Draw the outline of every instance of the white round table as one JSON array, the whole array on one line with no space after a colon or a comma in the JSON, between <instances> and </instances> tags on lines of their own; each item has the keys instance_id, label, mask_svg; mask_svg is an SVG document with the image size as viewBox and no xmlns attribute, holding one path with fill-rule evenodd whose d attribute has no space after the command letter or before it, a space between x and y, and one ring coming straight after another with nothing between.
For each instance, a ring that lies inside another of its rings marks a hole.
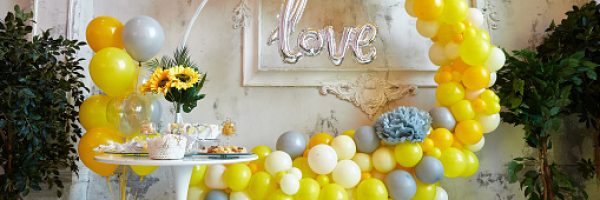
<instances>
[{"instance_id":1,"label":"white round table","mask_svg":"<svg viewBox=\"0 0 600 200\"><path fill-rule=\"evenodd\" d=\"M104 163L120 165L155 166L167 166L171 168L175 178L175 191L178 200L186 200L190 180L193 168L196 165L204 165L227 164L252 161L258 159L258 156L254 154L250 155L244 155L237 158L225 159L218 159L208 158L208 156L200 156L186 157L181 160L153 160L145 156L128 156L116 154L105 154L94 157L96 161Z\"/></svg>"}]
</instances>

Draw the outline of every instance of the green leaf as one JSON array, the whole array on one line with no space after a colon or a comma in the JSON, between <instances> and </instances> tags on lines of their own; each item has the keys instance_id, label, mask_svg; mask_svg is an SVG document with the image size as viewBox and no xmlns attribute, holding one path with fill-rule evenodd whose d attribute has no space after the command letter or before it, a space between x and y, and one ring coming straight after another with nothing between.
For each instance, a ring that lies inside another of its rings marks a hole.
<instances>
[{"instance_id":1,"label":"green leaf","mask_svg":"<svg viewBox=\"0 0 600 200\"><path fill-rule=\"evenodd\" d=\"M508 169L509 183L513 183L517 181L517 173L519 173L519 171L523 169L523 164L519 163L515 161L510 161L508 165Z\"/></svg>"}]
</instances>

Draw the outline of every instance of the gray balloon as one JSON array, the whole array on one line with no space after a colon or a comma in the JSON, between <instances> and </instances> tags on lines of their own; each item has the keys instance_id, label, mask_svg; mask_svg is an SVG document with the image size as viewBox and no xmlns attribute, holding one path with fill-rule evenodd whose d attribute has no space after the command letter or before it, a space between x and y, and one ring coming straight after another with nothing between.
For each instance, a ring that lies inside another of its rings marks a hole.
<instances>
[{"instance_id":1,"label":"gray balloon","mask_svg":"<svg viewBox=\"0 0 600 200\"><path fill-rule=\"evenodd\" d=\"M205 197L206 200L227 200L229 199L227 194L224 191L220 190L212 190L208 192Z\"/></svg>"},{"instance_id":2,"label":"gray balloon","mask_svg":"<svg viewBox=\"0 0 600 200\"><path fill-rule=\"evenodd\" d=\"M395 170L388 174L385 178L385 183L387 187L391 197L396 200L409 200L415 196L417 188L416 183L411 174L403 170Z\"/></svg>"},{"instance_id":3,"label":"gray balloon","mask_svg":"<svg viewBox=\"0 0 600 200\"><path fill-rule=\"evenodd\" d=\"M302 156L306 147L306 140L303 134L297 131L288 131L281 135L278 139L276 145L276 149L279 150L283 151L289 154L292 158L296 158L297 157Z\"/></svg>"},{"instance_id":4,"label":"gray balloon","mask_svg":"<svg viewBox=\"0 0 600 200\"><path fill-rule=\"evenodd\" d=\"M439 181L443 178L444 170L443 166L440 160L430 156L425 156L415 168L416 172L416 175L419 180L425 183L431 184L435 183Z\"/></svg>"},{"instance_id":5,"label":"gray balloon","mask_svg":"<svg viewBox=\"0 0 600 200\"><path fill-rule=\"evenodd\" d=\"M139 16L127 21L123 30L123 42L126 50L133 59L140 62L149 60L159 52L163 45L165 38L164 31L159 22L148 16Z\"/></svg>"},{"instance_id":6,"label":"gray balloon","mask_svg":"<svg viewBox=\"0 0 600 200\"><path fill-rule=\"evenodd\" d=\"M366 153L371 153L375 151L380 145L380 139L375 132L374 128L371 126L362 126L355 130L354 141L355 139L357 149L359 152Z\"/></svg>"},{"instance_id":7,"label":"gray balloon","mask_svg":"<svg viewBox=\"0 0 600 200\"><path fill-rule=\"evenodd\" d=\"M432 126L435 128L445 128L451 131L453 131L456 124L456 121L454 117L448 108L444 107L436 107L432 109L429 112L432 118Z\"/></svg>"}]
</instances>

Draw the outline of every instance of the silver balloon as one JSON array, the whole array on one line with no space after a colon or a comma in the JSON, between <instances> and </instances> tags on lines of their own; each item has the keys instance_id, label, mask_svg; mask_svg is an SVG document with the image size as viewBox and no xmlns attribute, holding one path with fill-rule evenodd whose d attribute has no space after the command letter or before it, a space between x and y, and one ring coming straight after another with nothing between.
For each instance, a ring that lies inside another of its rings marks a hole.
<instances>
[{"instance_id":1,"label":"silver balloon","mask_svg":"<svg viewBox=\"0 0 600 200\"><path fill-rule=\"evenodd\" d=\"M375 46L374 48L373 43L377 35L377 27L371 24L365 24L359 30L357 29L356 37L354 39L351 44L356 60L361 64L368 64L372 62L376 57L377 52ZM363 49L368 47L367 54L364 53Z\"/></svg>"},{"instance_id":2,"label":"silver balloon","mask_svg":"<svg viewBox=\"0 0 600 200\"><path fill-rule=\"evenodd\" d=\"M300 47L303 51L305 55L310 56L315 56L320 54L321 53L325 43L324 39L322 34L315 30L309 29L304 29L299 35L298 39L298 43Z\"/></svg>"},{"instance_id":3,"label":"silver balloon","mask_svg":"<svg viewBox=\"0 0 600 200\"><path fill-rule=\"evenodd\" d=\"M339 44L336 42L335 31L332 26L328 26L323 29L323 33L328 49L329 57L333 64L337 66L341 65L343 61L345 54L352 39L356 31L354 27L345 27L339 42Z\"/></svg>"},{"instance_id":4,"label":"silver balloon","mask_svg":"<svg viewBox=\"0 0 600 200\"><path fill-rule=\"evenodd\" d=\"M150 106L150 110L151 114L150 120L153 124L158 125L162 124L162 118L163 110L161 102L159 99L155 99L157 100L153 100Z\"/></svg>"},{"instance_id":5,"label":"silver balloon","mask_svg":"<svg viewBox=\"0 0 600 200\"><path fill-rule=\"evenodd\" d=\"M422 182L430 184L433 184L439 181L443 178L444 170L441 161L433 157L429 156L424 156L417 166L415 168L417 178Z\"/></svg>"},{"instance_id":6,"label":"silver balloon","mask_svg":"<svg viewBox=\"0 0 600 200\"><path fill-rule=\"evenodd\" d=\"M282 57L284 62L292 64L297 63L303 56L302 52L301 52L296 48L292 48L290 44L290 36L295 32L295 27L298 23L301 18L303 12L306 4L306 0L302 0L298 1L294 0L289 0L283 4L283 8L279 14L279 18L277 30L277 40L279 40L279 52Z\"/></svg>"},{"instance_id":7,"label":"silver balloon","mask_svg":"<svg viewBox=\"0 0 600 200\"><path fill-rule=\"evenodd\" d=\"M392 199L411 199L415 196L417 188L416 183L414 179L411 174L403 170L394 170L388 174L385 178L385 183Z\"/></svg>"},{"instance_id":8,"label":"silver balloon","mask_svg":"<svg viewBox=\"0 0 600 200\"><path fill-rule=\"evenodd\" d=\"M302 156L305 150L306 146L306 140L303 134L297 131L288 131L281 135L278 139L276 145L276 149L288 153L291 157L293 159L297 157Z\"/></svg>"},{"instance_id":9,"label":"silver balloon","mask_svg":"<svg viewBox=\"0 0 600 200\"><path fill-rule=\"evenodd\" d=\"M436 107L432 109L431 109L429 113L432 118L432 124L433 128L445 128L451 131L453 131L456 124L456 121L454 117L448 108L444 107Z\"/></svg>"},{"instance_id":10,"label":"silver balloon","mask_svg":"<svg viewBox=\"0 0 600 200\"><path fill-rule=\"evenodd\" d=\"M123 32L123 41L125 48L128 53L133 59L141 62L149 60L153 57L159 52L163 45L165 38L164 31L159 22L150 17L146 16L138 16L128 21L125 25Z\"/></svg>"}]
</instances>

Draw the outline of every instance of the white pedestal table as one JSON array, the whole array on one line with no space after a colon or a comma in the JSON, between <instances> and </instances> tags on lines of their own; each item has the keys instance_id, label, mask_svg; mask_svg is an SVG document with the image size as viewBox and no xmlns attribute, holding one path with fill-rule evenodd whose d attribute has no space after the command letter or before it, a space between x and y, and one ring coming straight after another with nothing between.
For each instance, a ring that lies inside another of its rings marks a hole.
<instances>
[{"instance_id":1,"label":"white pedestal table","mask_svg":"<svg viewBox=\"0 0 600 200\"><path fill-rule=\"evenodd\" d=\"M195 156L191 158L187 157L181 160L153 160L145 156L130 156L114 154L104 154L95 157L96 161L104 163L120 165L125 165L132 166L130 165L143 166L161 166L170 167L174 175L175 181L175 189L177 200L186 200L190 180L193 168L196 165L205 165L228 164L253 161L259 158L256 154L240 156L236 158L224 159L217 159L209 158L206 156Z\"/></svg>"}]
</instances>

